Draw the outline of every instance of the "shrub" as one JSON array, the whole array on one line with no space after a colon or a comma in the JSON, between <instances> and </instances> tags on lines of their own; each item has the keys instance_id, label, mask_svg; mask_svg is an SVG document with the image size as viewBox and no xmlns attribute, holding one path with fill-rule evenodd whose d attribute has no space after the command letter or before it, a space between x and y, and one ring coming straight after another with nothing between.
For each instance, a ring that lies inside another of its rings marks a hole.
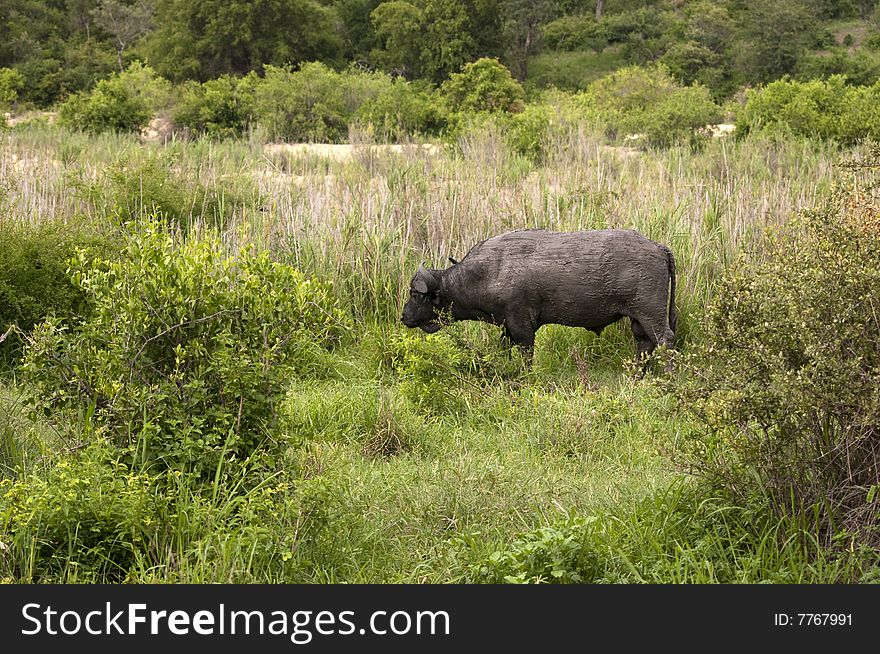
<instances>
[{"instance_id":1,"label":"shrub","mask_svg":"<svg viewBox=\"0 0 880 654\"><path fill-rule=\"evenodd\" d=\"M94 304L93 314L76 329L65 329L54 319L37 327L29 344L24 367L48 406L95 407L95 423L108 429L115 443L124 448L132 461L204 474L213 470L224 457L240 459L250 454L265 438L276 418L276 407L292 374L307 374L314 360L311 351L332 346L345 331L346 321L336 307L327 288L294 269L247 249L233 257L224 253L219 237L178 240L152 222L128 236L120 261L88 261L82 252L72 264L72 278Z\"/></svg>"},{"instance_id":2,"label":"shrub","mask_svg":"<svg viewBox=\"0 0 880 654\"><path fill-rule=\"evenodd\" d=\"M574 584L595 582L605 571L605 561L590 547L591 533L597 525L597 517L572 518L561 524L543 527L525 534L503 549L493 551L472 571L476 580L486 583L565 583Z\"/></svg>"},{"instance_id":3,"label":"shrub","mask_svg":"<svg viewBox=\"0 0 880 654\"><path fill-rule=\"evenodd\" d=\"M577 109L572 95L557 90L549 90L544 93L538 101L528 104L522 112L510 116L505 134L506 143L517 153L536 163L541 163L547 154L548 148L555 139L561 141L568 132L577 122Z\"/></svg>"},{"instance_id":4,"label":"shrub","mask_svg":"<svg viewBox=\"0 0 880 654\"><path fill-rule=\"evenodd\" d=\"M786 79L773 82L766 87L748 92L746 104L742 109L737 119L737 133L744 133L763 130L789 132L795 135L837 140L843 143L853 143L865 137L880 138L880 119L875 110L880 97L880 82L870 87L856 87L848 86L844 77L835 75L827 80L817 80L802 82Z\"/></svg>"},{"instance_id":5,"label":"shrub","mask_svg":"<svg viewBox=\"0 0 880 654\"><path fill-rule=\"evenodd\" d=\"M799 62L796 75L799 80L807 81L819 78L826 79L836 75L845 76L849 85L861 86L874 84L880 77L880 56L862 51L850 54L844 50L839 50L827 55L809 55L802 58Z\"/></svg>"},{"instance_id":6,"label":"shrub","mask_svg":"<svg viewBox=\"0 0 880 654\"><path fill-rule=\"evenodd\" d=\"M675 81L663 66L649 68L635 67L624 68L593 83L579 98L581 105L594 120L603 123L612 138L630 134L642 134L651 145L665 146L680 140L692 138L696 130L717 119L719 110L704 87L697 85L685 87Z\"/></svg>"},{"instance_id":7,"label":"shrub","mask_svg":"<svg viewBox=\"0 0 880 654\"><path fill-rule=\"evenodd\" d=\"M564 51L593 50L599 54L608 44L608 38L602 27L592 16L584 14L564 16L544 25L541 29L544 44L547 48Z\"/></svg>"},{"instance_id":8,"label":"shrub","mask_svg":"<svg viewBox=\"0 0 880 654\"><path fill-rule=\"evenodd\" d=\"M444 116L435 93L428 83L420 82L409 82L401 78L395 78L391 83L374 97L367 100L359 107L356 116L359 121L371 126L382 139L396 141L409 136L435 134L441 130L444 124Z\"/></svg>"},{"instance_id":9,"label":"shrub","mask_svg":"<svg viewBox=\"0 0 880 654\"><path fill-rule=\"evenodd\" d=\"M461 72L452 74L441 86L440 93L450 111L463 112L505 112L514 113L522 111L524 93L522 87L511 75L508 69L496 59L482 58L462 67Z\"/></svg>"},{"instance_id":10,"label":"shrub","mask_svg":"<svg viewBox=\"0 0 880 654\"><path fill-rule=\"evenodd\" d=\"M155 543L158 534L166 527L157 520L167 499L156 492L154 480L149 474L133 472L108 453L106 443L97 441L76 455L60 460L43 476L33 476L16 481L0 480L0 536L8 548L8 556L0 556L0 573L21 581L62 583L71 581L102 583L123 581L139 553Z\"/></svg>"},{"instance_id":11,"label":"shrub","mask_svg":"<svg viewBox=\"0 0 880 654\"><path fill-rule=\"evenodd\" d=\"M869 183L850 183L839 188L825 205L800 214L795 230L772 238L768 260L748 260L727 274L707 315L707 333L714 337L690 355L678 392L682 405L703 424L702 434L692 439L686 464L720 491L740 502L751 495L767 495L779 513L818 522L828 543L843 529L858 540L879 546L880 468L876 454L880 445L880 357L877 316L871 307L880 306L880 211L873 179L880 161L877 149L864 165L870 165Z\"/></svg>"},{"instance_id":12,"label":"shrub","mask_svg":"<svg viewBox=\"0 0 880 654\"><path fill-rule=\"evenodd\" d=\"M4 333L9 325L14 323L23 331L30 332L34 326L50 316L54 316L66 324L74 324L88 312L85 294L70 279L66 271L70 260L78 247L91 247L106 256L114 247L112 239L97 233L88 233L86 229L48 223L36 226L8 223L0 223L0 289L0 334ZM20 355L20 340L11 335L0 346L0 363L15 363Z\"/></svg>"},{"instance_id":13,"label":"shrub","mask_svg":"<svg viewBox=\"0 0 880 654\"><path fill-rule=\"evenodd\" d=\"M81 92L73 95L60 106L59 117L62 124L80 130L92 132L114 131L119 132L138 131L148 123L154 113L166 104L169 93L169 83L155 74L152 69L135 61L123 72L101 81L89 92Z\"/></svg>"},{"instance_id":14,"label":"shrub","mask_svg":"<svg viewBox=\"0 0 880 654\"><path fill-rule=\"evenodd\" d=\"M253 93L257 78L252 74L242 79L227 75L203 83L189 82L184 86L173 115L173 123L213 138L230 138L241 135L246 129L253 116Z\"/></svg>"},{"instance_id":15,"label":"shrub","mask_svg":"<svg viewBox=\"0 0 880 654\"><path fill-rule=\"evenodd\" d=\"M462 368L467 366L464 356L459 348L445 334L432 334L424 337L401 332L392 337L391 345L393 353L391 359L393 370L399 375L401 392L414 404L428 410L442 413L460 408L462 399L459 393L460 387L458 376Z\"/></svg>"},{"instance_id":16,"label":"shrub","mask_svg":"<svg viewBox=\"0 0 880 654\"><path fill-rule=\"evenodd\" d=\"M316 142L326 141L335 142L343 141L348 135L349 125L361 104L377 96L391 85L391 78L383 73L372 74L357 72L337 73L320 62L304 63L297 72L285 67L265 66L265 78L256 86L254 102L257 121L267 129L269 138L277 140Z\"/></svg>"},{"instance_id":17,"label":"shrub","mask_svg":"<svg viewBox=\"0 0 880 654\"><path fill-rule=\"evenodd\" d=\"M0 109L5 109L10 108L15 104L19 97L19 92L23 89L25 81L21 73L16 70L8 68L0 68Z\"/></svg>"}]
</instances>

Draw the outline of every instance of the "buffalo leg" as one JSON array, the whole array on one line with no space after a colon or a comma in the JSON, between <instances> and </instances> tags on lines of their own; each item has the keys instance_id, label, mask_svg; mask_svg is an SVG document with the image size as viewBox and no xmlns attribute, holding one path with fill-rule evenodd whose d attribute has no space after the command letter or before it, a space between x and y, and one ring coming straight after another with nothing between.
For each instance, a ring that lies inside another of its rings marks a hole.
<instances>
[{"instance_id":1,"label":"buffalo leg","mask_svg":"<svg viewBox=\"0 0 880 654\"><path fill-rule=\"evenodd\" d=\"M656 348L657 343L642 326L640 322L631 318L631 328L634 336L636 347L636 359L641 360L649 355Z\"/></svg>"},{"instance_id":2,"label":"buffalo leg","mask_svg":"<svg viewBox=\"0 0 880 654\"><path fill-rule=\"evenodd\" d=\"M531 323L526 320L521 318L509 317L504 321L504 333L503 340L508 347L515 345L520 347L527 361L531 361L533 352L535 337L535 330Z\"/></svg>"}]
</instances>

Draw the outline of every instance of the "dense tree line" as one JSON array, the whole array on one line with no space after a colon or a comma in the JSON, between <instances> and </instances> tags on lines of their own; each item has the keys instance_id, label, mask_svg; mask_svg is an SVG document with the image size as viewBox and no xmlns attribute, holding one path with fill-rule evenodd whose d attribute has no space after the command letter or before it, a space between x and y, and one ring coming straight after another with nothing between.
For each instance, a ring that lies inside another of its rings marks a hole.
<instances>
[{"instance_id":1,"label":"dense tree line","mask_svg":"<svg viewBox=\"0 0 880 654\"><path fill-rule=\"evenodd\" d=\"M622 65L661 61L681 82L707 85L716 99L726 98L744 84L762 84L788 74L806 78L845 74L859 83L873 83L880 74L880 61L874 56L880 45L878 0L871 0L574 0L0 0L0 68L15 69L23 81L18 98L37 105L50 105L141 59L171 81L204 81L226 75L264 74L264 65L283 66L317 60L337 69L353 64L362 69L384 71L409 80L424 79L439 84L466 63L485 57L499 58L521 82L529 78L529 61L538 53L552 51L618 52ZM829 21L864 20L864 48L841 47L829 29Z\"/></svg>"}]
</instances>

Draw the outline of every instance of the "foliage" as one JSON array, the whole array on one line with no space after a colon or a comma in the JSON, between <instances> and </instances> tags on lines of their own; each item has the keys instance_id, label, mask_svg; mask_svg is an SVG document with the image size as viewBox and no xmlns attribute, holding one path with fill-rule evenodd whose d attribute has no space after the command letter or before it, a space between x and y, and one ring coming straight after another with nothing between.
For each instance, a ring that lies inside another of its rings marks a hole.
<instances>
[{"instance_id":1,"label":"foliage","mask_svg":"<svg viewBox=\"0 0 880 654\"><path fill-rule=\"evenodd\" d=\"M737 127L743 133L761 130L790 132L794 135L838 140L843 143L853 143L865 137L880 138L880 122L875 110L880 94L880 81L869 87L855 87L847 85L845 77L835 75L828 79L803 82L786 79L774 82L761 89L748 91L746 104L738 114Z\"/></svg>"},{"instance_id":2,"label":"foliage","mask_svg":"<svg viewBox=\"0 0 880 654\"><path fill-rule=\"evenodd\" d=\"M425 409L441 413L459 408L461 399L457 392L459 385L454 383L459 369L466 362L461 349L445 334L435 334L424 336L415 335L405 332L400 332L393 337L391 343L393 353L391 359L393 369L399 376L401 390L406 397L416 405Z\"/></svg>"},{"instance_id":3,"label":"foliage","mask_svg":"<svg viewBox=\"0 0 880 654\"><path fill-rule=\"evenodd\" d=\"M254 94L255 113L257 120L267 131L271 139L307 142L338 142L347 138L349 125L360 106L376 98L393 85L388 75L363 73L354 70L340 74L318 62L305 64L297 71L267 65L265 79L256 86Z\"/></svg>"},{"instance_id":4,"label":"foliage","mask_svg":"<svg viewBox=\"0 0 880 654\"><path fill-rule=\"evenodd\" d=\"M482 58L462 67L460 72L452 74L446 82L441 86L440 91L449 111L468 112L494 112L499 111L511 113L523 111L523 89L506 68L496 59Z\"/></svg>"},{"instance_id":5,"label":"foliage","mask_svg":"<svg viewBox=\"0 0 880 654\"><path fill-rule=\"evenodd\" d=\"M712 100L707 89L698 85L684 87L674 81L665 68L659 66L650 68L634 67L624 68L593 83L579 98L587 114L603 123L611 136L615 138L630 134L641 134L652 145L668 145L674 142L693 138L694 132L716 118L719 110Z\"/></svg>"},{"instance_id":6,"label":"foliage","mask_svg":"<svg viewBox=\"0 0 880 654\"><path fill-rule=\"evenodd\" d=\"M401 140L414 135L430 135L439 133L445 122L445 117L439 106L437 94L426 82L409 82L399 77L394 79L375 96L366 100L358 109L356 113L357 121L367 124L384 140L392 141Z\"/></svg>"},{"instance_id":7,"label":"foliage","mask_svg":"<svg viewBox=\"0 0 880 654\"><path fill-rule=\"evenodd\" d=\"M167 499L157 495L153 479L149 474L132 472L109 452L107 443L97 440L77 456L62 460L52 467L45 476L36 476L16 481L0 480L0 533L10 549L9 556L0 558L0 570L21 579L58 582L72 580L92 583L124 580L139 551L153 545L163 525L158 518Z\"/></svg>"},{"instance_id":8,"label":"foliage","mask_svg":"<svg viewBox=\"0 0 880 654\"><path fill-rule=\"evenodd\" d=\"M564 16L546 24L541 28L545 46L550 49L566 51L593 50L597 53L601 53L607 46L609 42L605 33L593 16L584 14Z\"/></svg>"},{"instance_id":9,"label":"foliage","mask_svg":"<svg viewBox=\"0 0 880 654\"><path fill-rule=\"evenodd\" d=\"M276 418L276 408L291 374L309 374L313 350L332 346L344 332L346 323L324 286L288 266L272 262L267 255L245 250L232 257L224 253L220 239L210 236L180 240L153 222L130 234L119 261L90 260L81 252L72 264L72 279L88 296L94 307L92 315L75 329L67 329L52 319L34 330L24 365L47 405L94 406L96 424L107 428L114 442L123 448L129 461L204 474L215 471L220 460L245 458L265 439Z\"/></svg>"},{"instance_id":10,"label":"foliage","mask_svg":"<svg viewBox=\"0 0 880 654\"><path fill-rule=\"evenodd\" d=\"M79 247L90 247L104 255L111 253L114 244L113 240L98 233L89 233L93 228L50 223L34 227L9 222L0 224L0 279L0 334L4 333L12 323L25 332L30 332L34 326L51 315L68 324L74 324L88 312L85 294L72 283L66 271L70 259ZM0 346L0 362L18 361L20 340L11 334Z\"/></svg>"},{"instance_id":11,"label":"foliage","mask_svg":"<svg viewBox=\"0 0 880 654\"><path fill-rule=\"evenodd\" d=\"M155 214L175 227L186 231L198 223L220 228L227 226L235 212L248 204L249 200L221 186L206 187L200 180L182 172L175 173L173 155L149 154L141 160L134 157L121 160L103 170L107 186L95 190L101 213L118 222L127 223Z\"/></svg>"},{"instance_id":12,"label":"foliage","mask_svg":"<svg viewBox=\"0 0 880 654\"><path fill-rule=\"evenodd\" d=\"M167 82L157 76L151 68L137 62L130 65L123 73L119 73L99 82L91 92L72 95L60 108L60 119L62 124L77 129L91 132L114 131L137 131L147 124L155 112L166 103L169 91Z\"/></svg>"},{"instance_id":13,"label":"foliage","mask_svg":"<svg viewBox=\"0 0 880 654\"><path fill-rule=\"evenodd\" d=\"M19 97L19 93L23 88L25 84L24 78L19 71L8 68L0 68L0 109L10 108L15 104Z\"/></svg>"},{"instance_id":14,"label":"foliage","mask_svg":"<svg viewBox=\"0 0 880 654\"><path fill-rule=\"evenodd\" d=\"M328 4L311 0L268 0L246 1L210 0L194 3L188 0L162 0L157 7L155 21L158 27L148 39L147 51L153 64L160 73L174 80L195 79L205 81L224 74L243 75L267 65L280 66L315 60L333 61L339 55L342 45L335 23L335 12Z\"/></svg>"},{"instance_id":15,"label":"foliage","mask_svg":"<svg viewBox=\"0 0 880 654\"><path fill-rule=\"evenodd\" d=\"M201 84L194 82L186 83L181 90L181 96L176 104L173 116L174 123L200 134L215 138L229 138L243 134L254 116L253 97L257 80L257 76L252 73L243 79L225 75Z\"/></svg>"},{"instance_id":16,"label":"foliage","mask_svg":"<svg viewBox=\"0 0 880 654\"><path fill-rule=\"evenodd\" d=\"M773 2L755 4L747 13L743 30L745 38L737 46L736 57L747 78L761 84L794 72L807 47L813 45L817 37L816 23L811 9L804 0L778 0Z\"/></svg>"},{"instance_id":17,"label":"foliage","mask_svg":"<svg viewBox=\"0 0 880 654\"><path fill-rule=\"evenodd\" d=\"M875 177L880 155L876 148L870 157L853 165L863 169L862 177L839 187L825 205L802 213L794 230L774 236L768 260L747 260L726 275L706 317L712 340L701 345L688 361L685 378L679 392L682 406L702 422L703 432L692 440L687 461L691 468L737 502L750 495L767 495L778 512L798 519L815 519L821 524L827 545L845 529L845 538L877 546L880 540L877 529L880 500L876 491L880 477L876 455L878 440L880 354L875 337L878 319L871 308L880 302L880 207L877 202Z\"/></svg>"},{"instance_id":18,"label":"foliage","mask_svg":"<svg viewBox=\"0 0 880 654\"><path fill-rule=\"evenodd\" d=\"M384 45L384 49L376 52L374 56L386 70L392 70L410 79L419 75L421 62L421 36L424 18L422 10L418 7L405 0L393 0L379 4L369 15L377 36Z\"/></svg>"},{"instance_id":19,"label":"foliage","mask_svg":"<svg viewBox=\"0 0 880 654\"><path fill-rule=\"evenodd\" d=\"M596 521L595 517L585 518L574 518L560 525L542 527L515 540L506 549L493 551L476 571L481 581L492 583L589 583L594 581L601 563L585 541L589 540L589 533Z\"/></svg>"}]
</instances>

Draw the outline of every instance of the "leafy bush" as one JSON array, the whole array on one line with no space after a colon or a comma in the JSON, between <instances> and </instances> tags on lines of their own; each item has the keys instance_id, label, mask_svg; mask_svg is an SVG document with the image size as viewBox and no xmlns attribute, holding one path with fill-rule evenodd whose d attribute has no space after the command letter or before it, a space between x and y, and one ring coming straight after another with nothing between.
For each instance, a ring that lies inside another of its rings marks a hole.
<instances>
[{"instance_id":1,"label":"leafy bush","mask_svg":"<svg viewBox=\"0 0 880 654\"><path fill-rule=\"evenodd\" d=\"M376 97L391 86L391 77L380 73L372 74L353 71L339 74L320 62L305 63L296 71L283 67L265 66L265 78L256 86L254 101L257 121L266 128L270 139L280 140L318 142L324 141L339 142L347 139L349 126L360 105Z\"/></svg>"},{"instance_id":2,"label":"leafy bush","mask_svg":"<svg viewBox=\"0 0 880 654\"><path fill-rule=\"evenodd\" d=\"M565 51L593 50L599 54L609 43L605 30L590 14L564 16L544 25L541 29L544 45L551 49Z\"/></svg>"},{"instance_id":3,"label":"leafy bush","mask_svg":"<svg viewBox=\"0 0 880 654\"><path fill-rule=\"evenodd\" d=\"M157 520L167 499L156 492L153 476L133 472L107 452L107 444L97 441L76 456L62 459L43 476L32 476L18 481L0 480L0 537L9 548L8 556L0 556L0 572L14 579L32 582L62 582L75 581L95 583L124 580L139 552L154 544L158 533L166 527Z\"/></svg>"},{"instance_id":4,"label":"leafy bush","mask_svg":"<svg viewBox=\"0 0 880 654\"><path fill-rule=\"evenodd\" d=\"M241 135L246 129L253 116L253 92L258 79L254 73L244 78L236 78L228 74L204 83L188 82L182 89L181 97L176 106L173 116L174 124L188 128L194 132L216 138L229 138Z\"/></svg>"},{"instance_id":5,"label":"leafy bush","mask_svg":"<svg viewBox=\"0 0 880 654\"><path fill-rule=\"evenodd\" d=\"M310 372L313 350L332 346L344 332L347 324L324 286L293 269L247 249L233 257L224 253L219 237L179 240L162 230L157 222L129 235L120 261L89 261L82 252L72 264L72 278L94 304L93 314L75 329L66 329L53 319L35 328L23 366L49 406L95 407L95 423L108 429L115 443L125 448L130 460L204 474L215 469L221 459L246 457L262 442L275 421L276 407L291 376Z\"/></svg>"},{"instance_id":6,"label":"leafy bush","mask_svg":"<svg viewBox=\"0 0 880 654\"><path fill-rule=\"evenodd\" d=\"M457 378L465 358L460 349L445 334L433 334L425 336L413 335L407 332L400 332L394 336L391 342L392 352L392 367L399 377L401 390L405 396L417 406L441 413L461 407L460 384Z\"/></svg>"},{"instance_id":7,"label":"leafy bush","mask_svg":"<svg viewBox=\"0 0 880 654\"><path fill-rule=\"evenodd\" d=\"M357 120L372 127L382 139L394 141L410 136L439 133L444 124L444 118L435 93L429 84L421 82L409 82L401 78L395 78L392 83L382 90L374 97L367 100L361 105L356 114Z\"/></svg>"},{"instance_id":8,"label":"leafy bush","mask_svg":"<svg viewBox=\"0 0 880 654\"><path fill-rule=\"evenodd\" d=\"M880 56L864 51L851 54L844 50L838 50L830 54L804 56L799 62L796 76L799 80L806 81L818 78L826 79L836 75L842 75L846 77L848 84L864 86L873 84L880 79Z\"/></svg>"},{"instance_id":9,"label":"leafy bush","mask_svg":"<svg viewBox=\"0 0 880 654\"><path fill-rule=\"evenodd\" d=\"M464 65L459 73L453 73L440 89L440 93L450 111L461 112L505 112L514 113L522 111L524 93L522 87L511 75L508 69L496 59L482 58Z\"/></svg>"},{"instance_id":10,"label":"leafy bush","mask_svg":"<svg viewBox=\"0 0 880 654\"><path fill-rule=\"evenodd\" d=\"M868 182L853 182L838 189L823 207L800 214L796 229L772 239L767 260L747 261L726 275L708 314L707 332L714 338L691 354L678 393L682 403L704 426L702 434L692 440L686 463L719 490L739 502L751 495L768 495L779 514L819 521L828 543L841 530L876 547L880 542L877 526L880 515L880 468L876 454L880 441L880 349L876 336L878 325L873 307L880 305L880 205L877 201L875 175L880 163L880 151L875 150L871 158L859 165L869 166Z\"/></svg>"},{"instance_id":11,"label":"leafy bush","mask_svg":"<svg viewBox=\"0 0 880 654\"><path fill-rule=\"evenodd\" d=\"M748 92L746 104L738 115L737 132L744 133L762 130L779 131L796 135L838 140L842 143L853 143L865 137L880 138L880 117L875 110L880 98L880 82L868 87L854 87L847 85L845 77L835 75L828 79L803 82L785 79L770 83L766 87Z\"/></svg>"},{"instance_id":12,"label":"leafy bush","mask_svg":"<svg viewBox=\"0 0 880 654\"><path fill-rule=\"evenodd\" d=\"M536 163L541 163L548 152L548 148L555 139L561 140L577 121L577 111L573 96L562 91L551 90L544 92L538 101L527 104L522 112L510 116L504 133L507 144L517 153Z\"/></svg>"},{"instance_id":13,"label":"leafy bush","mask_svg":"<svg viewBox=\"0 0 880 654\"><path fill-rule=\"evenodd\" d=\"M475 576L479 581L487 583L565 583L574 584L594 582L604 571L604 561L588 546L592 529L596 527L597 517L573 518L560 525L546 526L525 534L504 549L492 552L475 570Z\"/></svg>"},{"instance_id":14,"label":"leafy bush","mask_svg":"<svg viewBox=\"0 0 880 654\"><path fill-rule=\"evenodd\" d=\"M80 130L92 132L115 131L119 132L138 131L147 124L155 112L164 106L169 96L169 85L167 81L157 76L152 69L135 61L124 72L115 74L109 78L99 81L92 91L74 94L60 106L59 117L62 124Z\"/></svg>"},{"instance_id":15,"label":"leafy bush","mask_svg":"<svg viewBox=\"0 0 880 654\"><path fill-rule=\"evenodd\" d=\"M67 324L74 324L87 313L86 296L70 279L66 272L70 259L79 247L90 247L104 255L110 254L114 245L113 240L94 231L90 233L84 228L48 223L37 226L8 223L0 223L0 279L0 334L4 333L9 325L14 323L25 332L31 331L35 325L49 316L54 316ZM20 340L11 335L0 346L0 363L16 362L20 355Z\"/></svg>"},{"instance_id":16,"label":"leafy bush","mask_svg":"<svg viewBox=\"0 0 880 654\"><path fill-rule=\"evenodd\" d=\"M0 109L10 108L15 104L19 97L19 92L23 89L25 81L21 73L16 70L8 68L0 68Z\"/></svg>"},{"instance_id":17,"label":"leafy bush","mask_svg":"<svg viewBox=\"0 0 880 654\"><path fill-rule=\"evenodd\" d=\"M695 131L718 117L719 110L704 87L697 85L685 87L676 82L663 66L649 68L637 67L627 67L593 83L579 98L581 105L592 119L605 125L609 135L613 138L631 134L642 134L651 145L663 146L693 137Z\"/></svg>"}]
</instances>

